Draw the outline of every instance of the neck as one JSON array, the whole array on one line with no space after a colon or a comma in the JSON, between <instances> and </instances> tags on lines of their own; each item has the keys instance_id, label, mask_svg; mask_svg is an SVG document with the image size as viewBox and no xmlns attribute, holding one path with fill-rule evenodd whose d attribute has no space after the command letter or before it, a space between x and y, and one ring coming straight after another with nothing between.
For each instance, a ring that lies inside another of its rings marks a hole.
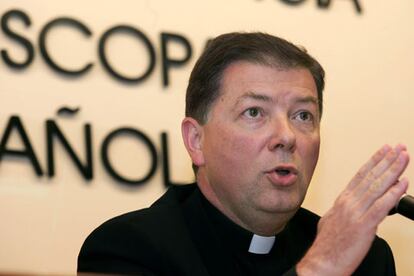
<instances>
[{"instance_id":1,"label":"neck","mask_svg":"<svg viewBox=\"0 0 414 276\"><path fill-rule=\"evenodd\" d=\"M235 212L228 206L222 202L213 190L210 185L201 179L198 178L197 185L204 196L211 204L232 221L245 229L255 234L262 236L273 236L282 231L287 223L293 216L296 212L282 213L278 213L278 214L257 210L246 212Z\"/></svg>"}]
</instances>

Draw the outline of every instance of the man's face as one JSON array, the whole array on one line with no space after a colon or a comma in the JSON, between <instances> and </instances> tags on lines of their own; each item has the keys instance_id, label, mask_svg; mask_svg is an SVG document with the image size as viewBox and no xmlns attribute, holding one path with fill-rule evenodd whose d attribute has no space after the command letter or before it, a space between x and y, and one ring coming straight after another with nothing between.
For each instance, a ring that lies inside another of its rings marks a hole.
<instances>
[{"instance_id":1,"label":"man's face","mask_svg":"<svg viewBox=\"0 0 414 276\"><path fill-rule=\"evenodd\" d=\"M199 168L198 181L201 189L208 199L226 214L238 220L249 219L260 213L279 214L293 214L301 204L304 198L318 159L320 141L318 100L316 86L311 74L307 69L280 70L272 67L244 62L235 62L224 71L221 86L220 95L212 106L206 123L202 126L201 148L203 161Z\"/></svg>"}]
</instances>

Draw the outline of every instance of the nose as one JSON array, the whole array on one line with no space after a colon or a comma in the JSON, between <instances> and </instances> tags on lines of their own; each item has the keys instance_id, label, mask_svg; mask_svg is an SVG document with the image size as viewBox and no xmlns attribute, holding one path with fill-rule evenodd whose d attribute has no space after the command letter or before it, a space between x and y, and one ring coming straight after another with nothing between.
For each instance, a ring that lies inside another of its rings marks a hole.
<instances>
[{"instance_id":1,"label":"nose","mask_svg":"<svg viewBox=\"0 0 414 276\"><path fill-rule=\"evenodd\" d=\"M279 150L294 152L296 148L296 134L293 127L290 122L288 118L279 118L271 125L272 129L271 135L268 146L270 151Z\"/></svg>"}]
</instances>

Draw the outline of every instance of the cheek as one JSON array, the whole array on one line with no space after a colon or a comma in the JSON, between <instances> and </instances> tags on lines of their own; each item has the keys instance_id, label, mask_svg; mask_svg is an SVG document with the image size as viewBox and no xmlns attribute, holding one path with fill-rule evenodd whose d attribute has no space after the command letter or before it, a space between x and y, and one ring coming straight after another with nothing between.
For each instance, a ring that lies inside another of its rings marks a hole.
<instances>
[{"instance_id":1,"label":"cheek","mask_svg":"<svg viewBox=\"0 0 414 276\"><path fill-rule=\"evenodd\" d=\"M226 127L215 132L215 138L209 137L208 141L213 141L215 142L209 145L209 156L206 157L219 163L220 162L223 169L231 167L236 168L240 171L242 169L247 169L251 166L253 157L256 156L260 149L257 141L258 137L241 133L231 128Z\"/></svg>"},{"instance_id":2,"label":"cheek","mask_svg":"<svg viewBox=\"0 0 414 276\"><path fill-rule=\"evenodd\" d=\"M311 177L316 166L319 157L319 153L320 141L319 136L315 136L317 137L305 137L303 140L302 146L300 150L301 150L302 160L310 177Z\"/></svg>"}]
</instances>

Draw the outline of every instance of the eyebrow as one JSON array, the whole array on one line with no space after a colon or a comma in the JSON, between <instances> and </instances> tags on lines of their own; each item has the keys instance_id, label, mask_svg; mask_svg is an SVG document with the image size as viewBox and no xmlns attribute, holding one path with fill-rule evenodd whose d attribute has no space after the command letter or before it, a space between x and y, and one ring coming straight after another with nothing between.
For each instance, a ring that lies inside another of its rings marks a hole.
<instances>
[{"instance_id":1,"label":"eyebrow","mask_svg":"<svg viewBox=\"0 0 414 276\"><path fill-rule=\"evenodd\" d=\"M299 103L312 103L318 106L319 104L319 99L313 96L308 96L304 97L299 97L294 99L294 102Z\"/></svg>"},{"instance_id":2,"label":"eyebrow","mask_svg":"<svg viewBox=\"0 0 414 276\"><path fill-rule=\"evenodd\" d=\"M251 99L266 102L273 102L273 99L269 96L261 94L255 93L257 92L250 91L246 93L237 98L236 105L236 106L239 105L240 102L245 99Z\"/></svg>"},{"instance_id":3,"label":"eyebrow","mask_svg":"<svg viewBox=\"0 0 414 276\"><path fill-rule=\"evenodd\" d=\"M259 94L255 92L251 91L250 91L238 97L238 98L236 102L236 107L242 100L246 99L250 99L257 100L265 102L270 102L271 104L275 100L271 97L263 94ZM304 97L295 97L292 102L299 103L310 103L314 104L318 106L319 104L319 99L313 96L308 96Z\"/></svg>"}]
</instances>

